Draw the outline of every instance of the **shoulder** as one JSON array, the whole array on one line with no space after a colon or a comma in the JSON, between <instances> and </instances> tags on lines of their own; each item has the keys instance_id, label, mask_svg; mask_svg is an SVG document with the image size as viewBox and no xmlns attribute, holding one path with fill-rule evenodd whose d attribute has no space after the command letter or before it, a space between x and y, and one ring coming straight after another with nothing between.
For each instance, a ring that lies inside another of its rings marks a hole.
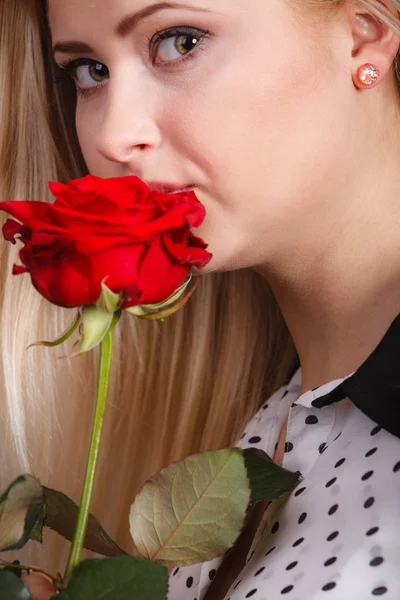
<instances>
[{"instance_id":1,"label":"shoulder","mask_svg":"<svg viewBox=\"0 0 400 600\"><path fill-rule=\"evenodd\" d=\"M389 600L397 600L400 587L400 573L398 567L400 552L400 537L398 533L400 522L400 440L377 425L350 402L343 411L338 411L336 406L325 407L319 414L319 421L306 421L310 409L302 406L294 408L291 414L293 449L286 454L285 466L291 469L300 462L304 476L301 483L283 507L270 506L265 514L262 533L248 557L248 563L228 595L233 600L248 598L260 600L267 594L273 599L283 596L321 600L329 595L330 600L363 600L381 595Z\"/></svg>"}]
</instances>

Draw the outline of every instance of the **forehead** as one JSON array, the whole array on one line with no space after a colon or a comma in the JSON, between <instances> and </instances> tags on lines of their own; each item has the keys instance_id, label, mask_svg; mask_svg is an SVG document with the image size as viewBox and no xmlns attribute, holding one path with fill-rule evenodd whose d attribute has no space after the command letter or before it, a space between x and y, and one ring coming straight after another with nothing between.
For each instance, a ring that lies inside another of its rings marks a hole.
<instances>
[{"instance_id":1,"label":"forehead","mask_svg":"<svg viewBox=\"0 0 400 600\"><path fill-rule=\"evenodd\" d=\"M92 31L98 34L100 30L115 30L122 19L137 12L148 11L157 11L152 14L165 13L174 13L183 15L207 13L218 15L226 15L241 14L248 11L248 0L173 0L169 1L151 0L84 0L48 0L49 21L52 32L56 37L58 30L65 35L70 32L76 35L81 32L87 35ZM267 4L266 0L251 0L252 6L252 14L258 5Z\"/></svg>"}]
</instances>

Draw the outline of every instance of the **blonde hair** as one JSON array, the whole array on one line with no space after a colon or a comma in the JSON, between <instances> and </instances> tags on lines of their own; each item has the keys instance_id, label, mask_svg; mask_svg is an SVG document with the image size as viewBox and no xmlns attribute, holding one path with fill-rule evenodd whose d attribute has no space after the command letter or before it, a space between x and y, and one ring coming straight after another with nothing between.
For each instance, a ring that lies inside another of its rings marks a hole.
<instances>
[{"instance_id":1,"label":"blonde hair","mask_svg":"<svg viewBox=\"0 0 400 600\"><path fill-rule=\"evenodd\" d=\"M231 445L241 434L246 423L270 394L287 381L296 361L295 349L276 302L268 286L262 278L250 271L208 275L186 308L164 324L142 323L125 314L117 329L111 388L93 511L119 543L129 550L128 517L129 507L136 493L147 478L170 462L201 450ZM34 340L54 338L72 320L73 312L48 305L33 288L27 276L12 277L11 268L17 257L17 248L0 242L1 291L0 334L0 412L0 487L4 488L21 471L36 473L45 485L59 489L79 501L94 400L97 358L96 352L77 359L58 358L67 351L38 348L24 350ZM74 125L75 91L70 81L54 87L49 33L42 1L0 2L0 199L52 199L46 186L49 180L66 180L86 175L87 170L79 148ZM55 535L46 534L44 552L39 548L40 557L32 558L43 567L62 568L69 547ZM372 10L387 19L376 0L362 0ZM394 5L400 9L400 2L393 0Z\"/></svg>"}]
</instances>

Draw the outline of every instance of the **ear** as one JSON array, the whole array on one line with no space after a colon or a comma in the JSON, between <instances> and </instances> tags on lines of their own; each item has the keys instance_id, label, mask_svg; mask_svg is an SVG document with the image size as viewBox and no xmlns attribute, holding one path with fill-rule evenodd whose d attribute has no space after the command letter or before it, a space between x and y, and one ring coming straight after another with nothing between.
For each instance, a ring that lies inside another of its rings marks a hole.
<instances>
[{"instance_id":1,"label":"ear","mask_svg":"<svg viewBox=\"0 0 400 600\"><path fill-rule=\"evenodd\" d=\"M348 9L353 37L352 66L353 79L355 86L361 89L378 85L381 80L389 74L399 49L400 39L389 27L370 11L367 6L363 7L358 1L349 3ZM374 66L379 76L374 79L373 83L366 84L359 78L359 68L366 64ZM390 0L380 0L373 3L382 5L386 17L398 19L398 13Z\"/></svg>"}]
</instances>

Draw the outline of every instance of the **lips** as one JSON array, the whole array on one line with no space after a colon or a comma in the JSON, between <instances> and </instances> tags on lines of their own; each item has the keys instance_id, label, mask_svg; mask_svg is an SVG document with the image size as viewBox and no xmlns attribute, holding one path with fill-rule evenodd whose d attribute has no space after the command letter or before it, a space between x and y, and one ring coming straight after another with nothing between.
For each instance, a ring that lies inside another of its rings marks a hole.
<instances>
[{"instance_id":1,"label":"lips","mask_svg":"<svg viewBox=\"0 0 400 600\"><path fill-rule=\"evenodd\" d=\"M190 191L194 189L194 184L188 185L184 185L175 183L165 182L145 182L151 190L156 191L162 193L175 193L186 192Z\"/></svg>"}]
</instances>

